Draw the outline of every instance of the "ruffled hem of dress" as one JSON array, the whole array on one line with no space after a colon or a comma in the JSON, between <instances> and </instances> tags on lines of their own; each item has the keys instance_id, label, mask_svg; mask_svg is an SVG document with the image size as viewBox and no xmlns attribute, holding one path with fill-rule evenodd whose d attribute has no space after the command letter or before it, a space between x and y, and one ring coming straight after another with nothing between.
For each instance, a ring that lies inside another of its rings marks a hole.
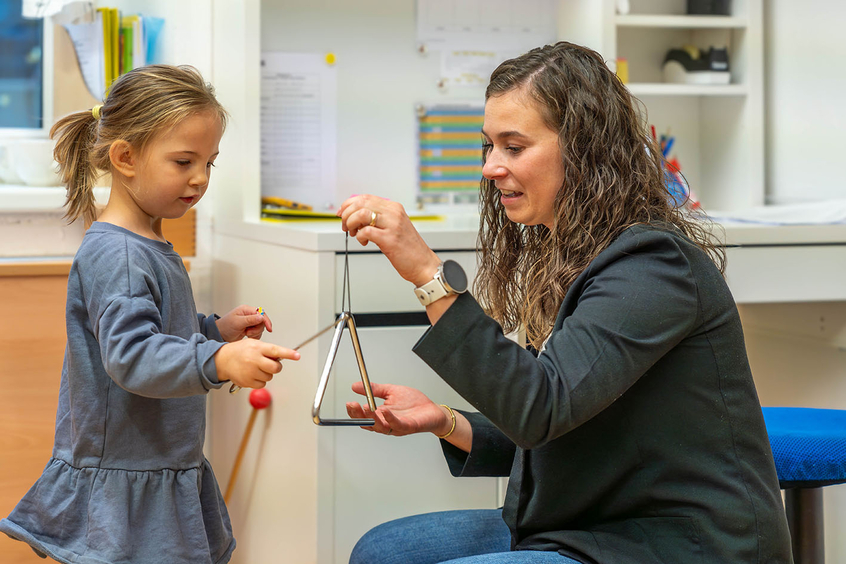
<instances>
[{"instance_id":1,"label":"ruffled hem of dress","mask_svg":"<svg viewBox=\"0 0 846 564\"><path fill-rule=\"evenodd\" d=\"M162 562L224 564L228 562L235 547L227 512L217 484L207 460L200 467L184 470L133 471L95 468L75 468L58 459L51 459L40 478L6 519L0 520L0 532L28 544L37 551L65 564L158 564Z\"/></svg>"},{"instance_id":2,"label":"ruffled hem of dress","mask_svg":"<svg viewBox=\"0 0 846 564\"><path fill-rule=\"evenodd\" d=\"M25 543L29 545L39 557L44 558L49 557L63 564L103 564L103 560L90 560L78 554L42 543L27 531L7 519L2 519L0 522L0 532L4 533L11 538ZM235 548L235 541L233 539L223 556L213 564L224 564L228 563ZM70 559L63 556L65 554L69 555Z\"/></svg>"}]
</instances>

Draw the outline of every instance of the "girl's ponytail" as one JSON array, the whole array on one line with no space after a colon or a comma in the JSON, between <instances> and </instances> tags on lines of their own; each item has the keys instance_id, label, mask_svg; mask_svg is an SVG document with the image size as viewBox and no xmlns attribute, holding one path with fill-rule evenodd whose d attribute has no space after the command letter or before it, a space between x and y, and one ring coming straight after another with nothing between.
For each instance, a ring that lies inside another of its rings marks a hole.
<instances>
[{"instance_id":1,"label":"girl's ponytail","mask_svg":"<svg viewBox=\"0 0 846 564\"><path fill-rule=\"evenodd\" d=\"M69 114L57 121L50 131L50 137L57 140L54 152L54 159L58 162L61 179L67 190L65 206L67 208L65 216L71 223L81 216L87 226L96 220L96 212L93 188L99 174L91 158L91 150L97 138L98 119L91 110Z\"/></svg>"}]
</instances>

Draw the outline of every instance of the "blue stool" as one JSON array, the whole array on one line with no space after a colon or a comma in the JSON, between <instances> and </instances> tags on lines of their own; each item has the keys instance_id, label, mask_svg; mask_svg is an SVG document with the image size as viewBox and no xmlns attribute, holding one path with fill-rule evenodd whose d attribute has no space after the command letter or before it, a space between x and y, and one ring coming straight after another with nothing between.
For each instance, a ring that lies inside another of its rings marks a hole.
<instances>
[{"instance_id":1,"label":"blue stool","mask_svg":"<svg viewBox=\"0 0 846 564\"><path fill-rule=\"evenodd\" d=\"M764 416L781 489L785 490L785 505L793 550L794 564L821 564L825 562L822 487L846 482L846 411L839 410L783 407L762 408Z\"/></svg>"}]
</instances>

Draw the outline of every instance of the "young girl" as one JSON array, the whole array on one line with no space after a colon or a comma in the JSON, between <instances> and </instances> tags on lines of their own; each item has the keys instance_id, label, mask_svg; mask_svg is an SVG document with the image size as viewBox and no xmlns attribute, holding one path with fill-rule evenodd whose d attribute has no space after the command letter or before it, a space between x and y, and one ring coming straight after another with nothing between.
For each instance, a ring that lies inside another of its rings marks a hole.
<instances>
[{"instance_id":1,"label":"young girl","mask_svg":"<svg viewBox=\"0 0 846 564\"><path fill-rule=\"evenodd\" d=\"M62 374L53 454L41 477L0 526L1 531L59 562L81 564L226 563L235 546L228 515L211 468L203 455L206 393L228 381L243 387L261 388L282 368L278 359L299 359L297 352L257 340L265 329L272 330L269 318L244 305L220 318L196 314L191 285L181 259L162 235L162 219L182 217L204 195L226 121L226 113L198 72L194 68L157 65L132 70L114 83L104 105L60 119L50 133L57 141L55 156L68 189L67 216L72 221L81 216L89 223L95 216L92 188L98 169L111 172L111 191L108 206L88 230L75 257L69 277L66 312L67 346Z\"/></svg>"}]
</instances>

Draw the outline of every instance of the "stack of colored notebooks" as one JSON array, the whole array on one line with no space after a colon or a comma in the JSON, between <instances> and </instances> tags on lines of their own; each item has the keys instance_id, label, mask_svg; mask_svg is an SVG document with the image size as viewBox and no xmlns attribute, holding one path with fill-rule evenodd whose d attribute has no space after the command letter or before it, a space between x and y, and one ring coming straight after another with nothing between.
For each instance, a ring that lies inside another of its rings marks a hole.
<instances>
[{"instance_id":1,"label":"stack of colored notebooks","mask_svg":"<svg viewBox=\"0 0 846 564\"><path fill-rule=\"evenodd\" d=\"M277 197L262 197L261 202L261 220L272 222L288 222L293 221L316 220L320 221L329 220L340 221L333 211L319 212L321 211L314 211L312 206ZM442 220L443 218L437 215L415 214L409 214L410 219L415 220Z\"/></svg>"},{"instance_id":2,"label":"stack of colored notebooks","mask_svg":"<svg viewBox=\"0 0 846 564\"><path fill-rule=\"evenodd\" d=\"M103 35L105 85L107 89L119 76L135 68L147 65L154 61L158 35L164 23L164 19L146 17L139 14L123 16L118 8L102 7L96 10L97 25L102 25Z\"/></svg>"},{"instance_id":3,"label":"stack of colored notebooks","mask_svg":"<svg viewBox=\"0 0 846 564\"><path fill-rule=\"evenodd\" d=\"M333 212L320 212L314 211L312 206L277 197L262 197L261 202L261 219L268 221L311 220L340 220Z\"/></svg>"}]
</instances>

